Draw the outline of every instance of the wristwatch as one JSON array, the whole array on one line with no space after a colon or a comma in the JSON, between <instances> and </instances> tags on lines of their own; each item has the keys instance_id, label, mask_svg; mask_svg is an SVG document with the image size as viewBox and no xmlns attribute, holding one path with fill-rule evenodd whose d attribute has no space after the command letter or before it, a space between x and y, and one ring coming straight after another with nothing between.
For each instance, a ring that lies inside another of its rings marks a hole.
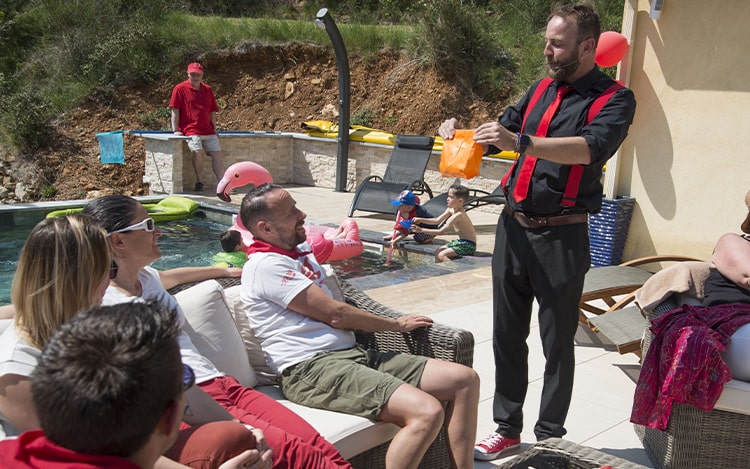
<instances>
[{"instance_id":1,"label":"wristwatch","mask_svg":"<svg viewBox=\"0 0 750 469\"><path fill-rule=\"evenodd\" d=\"M530 137L528 135L517 132L516 135L515 149L514 149L516 153L521 154L525 154L527 148L531 143Z\"/></svg>"}]
</instances>

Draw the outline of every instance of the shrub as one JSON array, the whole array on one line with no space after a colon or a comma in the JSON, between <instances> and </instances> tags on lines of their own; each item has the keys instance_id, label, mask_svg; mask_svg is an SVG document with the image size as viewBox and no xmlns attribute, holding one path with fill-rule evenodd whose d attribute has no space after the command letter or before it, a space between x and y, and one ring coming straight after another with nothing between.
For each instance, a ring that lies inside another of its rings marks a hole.
<instances>
[{"instance_id":1,"label":"shrub","mask_svg":"<svg viewBox=\"0 0 750 469\"><path fill-rule=\"evenodd\" d=\"M460 83L468 92L478 86L489 85L496 88L501 84L496 82L512 65L509 55L493 40L492 33L493 27L484 10L477 9L473 3L451 0L435 0L424 7L419 20L419 32L415 37L411 47L412 55L423 58L437 69L446 79Z\"/></svg>"},{"instance_id":2,"label":"shrub","mask_svg":"<svg viewBox=\"0 0 750 469\"><path fill-rule=\"evenodd\" d=\"M16 149L21 149L25 148L32 149L40 147L46 140L50 133L49 121L53 116L53 108L47 99L33 86L27 86L17 92L0 101L0 133L5 143Z\"/></svg>"},{"instance_id":3,"label":"shrub","mask_svg":"<svg viewBox=\"0 0 750 469\"><path fill-rule=\"evenodd\" d=\"M377 116L374 110L373 110L368 106L364 106L358 110L351 116L350 121L351 125L359 125L367 127L372 127L374 121Z\"/></svg>"}]
</instances>

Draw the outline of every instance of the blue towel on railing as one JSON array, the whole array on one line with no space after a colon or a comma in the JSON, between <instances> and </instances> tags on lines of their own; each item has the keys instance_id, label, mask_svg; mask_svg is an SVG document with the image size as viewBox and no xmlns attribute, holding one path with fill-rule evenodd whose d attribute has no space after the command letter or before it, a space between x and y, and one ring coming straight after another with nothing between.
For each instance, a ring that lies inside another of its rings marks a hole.
<instances>
[{"instance_id":1,"label":"blue towel on railing","mask_svg":"<svg viewBox=\"0 0 750 469\"><path fill-rule=\"evenodd\" d=\"M125 164L124 154L123 131L112 131L114 132L97 133L96 135L99 142L100 154L100 159L102 164L112 163Z\"/></svg>"}]
</instances>

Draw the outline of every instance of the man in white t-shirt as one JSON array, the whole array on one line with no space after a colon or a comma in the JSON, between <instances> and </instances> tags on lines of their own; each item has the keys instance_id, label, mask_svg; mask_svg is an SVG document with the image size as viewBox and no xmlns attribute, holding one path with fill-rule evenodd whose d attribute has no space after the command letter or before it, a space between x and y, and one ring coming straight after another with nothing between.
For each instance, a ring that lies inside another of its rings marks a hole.
<instances>
[{"instance_id":1,"label":"man in white t-shirt","mask_svg":"<svg viewBox=\"0 0 750 469\"><path fill-rule=\"evenodd\" d=\"M479 379L472 369L463 365L419 356L360 349L355 343L353 330L410 332L418 328L431 326L432 318L421 315L405 315L395 319L381 317L333 299L324 284L325 274L305 241L304 221L306 217L288 192L276 184L265 184L250 191L243 199L240 212L241 220L254 236L248 260L243 269L241 299L249 321L261 343L268 365L278 374L282 391L289 400L308 406L327 409L394 423L402 427L391 443L386 458L387 467L416 467L445 422L453 466L460 468L473 468L473 441L476 431Z\"/></svg>"}]
</instances>

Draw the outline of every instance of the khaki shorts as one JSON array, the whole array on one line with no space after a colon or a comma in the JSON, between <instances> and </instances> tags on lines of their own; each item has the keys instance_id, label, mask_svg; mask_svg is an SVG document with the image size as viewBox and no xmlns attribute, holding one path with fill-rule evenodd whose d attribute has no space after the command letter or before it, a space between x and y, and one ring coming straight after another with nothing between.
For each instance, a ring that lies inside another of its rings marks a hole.
<instances>
[{"instance_id":1,"label":"khaki shorts","mask_svg":"<svg viewBox=\"0 0 750 469\"><path fill-rule=\"evenodd\" d=\"M198 135L192 135L188 141L188 146L191 151L194 152L205 150L207 152L216 152L221 151L219 140L217 135L206 135L202 136Z\"/></svg>"},{"instance_id":2,"label":"khaki shorts","mask_svg":"<svg viewBox=\"0 0 750 469\"><path fill-rule=\"evenodd\" d=\"M405 383L414 386L418 386L428 357L392 352L382 352L355 347L347 350L321 353L284 371L280 379L280 387L286 398L296 403L310 407L330 410L377 420L383 407L396 389Z\"/></svg>"}]
</instances>

